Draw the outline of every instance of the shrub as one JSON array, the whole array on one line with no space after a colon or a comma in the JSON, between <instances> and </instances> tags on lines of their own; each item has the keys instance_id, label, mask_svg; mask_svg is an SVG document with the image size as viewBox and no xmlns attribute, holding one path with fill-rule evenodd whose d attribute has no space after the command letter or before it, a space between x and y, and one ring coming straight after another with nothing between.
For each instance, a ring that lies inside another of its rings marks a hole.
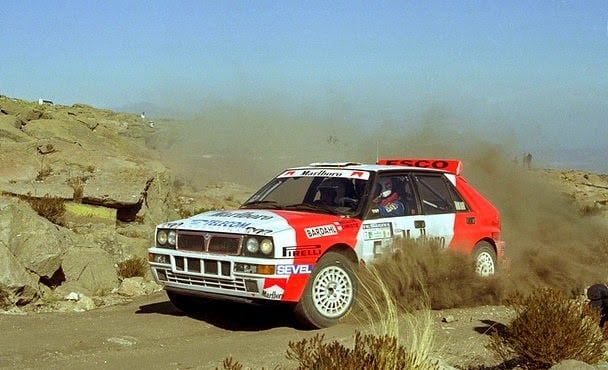
<instances>
[{"instance_id":1,"label":"shrub","mask_svg":"<svg viewBox=\"0 0 608 370\"><path fill-rule=\"evenodd\" d=\"M447 250L434 239L413 239L404 238L395 240L395 253L386 252L373 262L377 269L379 277L371 280L382 281L397 305L409 311L428 308L437 309L500 303L503 298L501 282L498 276L482 278L474 270L474 263L470 256L463 253ZM366 274L361 274L362 284L369 284ZM371 289L372 294L382 293L381 289ZM384 301L384 297L379 297L378 301Z\"/></svg>"},{"instance_id":2,"label":"shrub","mask_svg":"<svg viewBox=\"0 0 608 370\"><path fill-rule=\"evenodd\" d=\"M401 315L400 310L375 265L367 265L361 272L365 277L361 282L362 296L358 303L358 311L362 324L369 323L375 334L364 335L357 331L354 338L354 348L348 348L336 341L325 343L323 334L318 334L310 338L288 343L286 359L298 362L297 369L341 370L378 369L405 369L436 370L440 368L437 361L430 358L434 338L430 310L423 310L423 320L410 315L406 322L407 332L406 345L400 345L398 341ZM240 370L243 366L229 357L223 361L223 370Z\"/></svg>"},{"instance_id":3,"label":"shrub","mask_svg":"<svg viewBox=\"0 0 608 370\"><path fill-rule=\"evenodd\" d=\"M145 276L148 270L148 266L147 261L143 258L131 258L121 262L117 265L118 275L122 278L141 277Z\"/></svg>"},{"instance_id":4,"label":"shrub","mask_svg":"<svg viewBox=\"0 0 608 370\"><path fill-rule=\"evenodd\" d=\"M222 364L222 369L225 370L242 370L243 366L240 362L236 361L230 356L230 357L225 358ZM216 370L220 369L216 367Z\"/></svg>"},{"instance_id":5,"label":"shrub","mask_svg":"<svg viewBox=\"0 0 608 370\"><path fill-rule=\"evenodd\" d=\"M324 343L324 335L318 334L309 339L304 339L298 342L289 342L286 358L299 362L298 370L313 369L335 370L350 369L415 369L438 368L435 364L429 363L425 366L413 366L413 356L410 356L404 347L398 344L397 338L389 335L378 336L374 335L363 335L359 332L355 332L354 347L350 349L335 341Z\"/></svg>"},{"instance_id":6,"label":"shrub","mask_svg":"<svg viewBox=\"0 0 608 370\"><path fill-rule=\"evenodd\" d=\"M43 165L38 172L36 179L36 181L42 181L46 178L48 177L52 174L52 170L48 165L46 166Z\"/></svg>"},{"instance_id":7,"label":"shrub","mask_svg":"<svg viewBox=\"0 0 608 370\"><path fill-rule=\"evenodd\" d=\"M72 177L68 179L67 178L66 184L73 188L73 201L76 203L81 203L83 199L84 191L84 187L85 181L80 177Z\"/></svg>"},{"instance_id":8,"label":"shrub","mask_svg":"<svg viewBox=\"0 0 608 370\"><path fill-rule=\"evenodd\" d=\"M0 284L0 308L4 308L9 306L11 305L10 294L8 293L8 289L4 284Z\"/></svg>"},{"instance_id":9,"label":"shrub","mask_svg":"<svg viewBox=\"0 0 608 370\"><path fill-rule=\"evenodd\" d=\"M508 300L508 304L514 308L517 317L502 331L494 333L488 347L505 361L514 361L524 368L542 369L550 367L566 359L573 359L592 364L603 359L606 348L604 339L599 324L599 313L585 303L566 298L564 294L554 288L544 288L536 290L532 295L525 297L518 293Z\"/></svg>"},{"instance_id":10,"label":"shrub","mask_svg":"<svg viewBox=\"0 0 608 370\"><path fill-rule=\"evenodd\" d=\"M65 206L63 198L49 196L48 194L42 198L38 198L29 196L24 198L31 206L37 214L43 217L56 224L61 225L63 224L63 218L65 211Z\"/></svg>"}]
</instances>

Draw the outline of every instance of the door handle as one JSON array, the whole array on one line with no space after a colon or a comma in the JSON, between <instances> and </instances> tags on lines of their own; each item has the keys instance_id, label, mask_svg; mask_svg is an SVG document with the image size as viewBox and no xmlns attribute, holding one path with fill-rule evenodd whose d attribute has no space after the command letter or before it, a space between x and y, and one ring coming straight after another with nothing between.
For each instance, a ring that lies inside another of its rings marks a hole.
<instances>
[{"instance_id":1,"label":"door handle","mask_svg":"<svg viewBox=\"0 0 608 370\"><path fill-rule=\"evenodd\" d=\"M423 220L415 220L414 223L415 228L420 229L425 228L425 221Z\"/></svg>"}]
</instances>

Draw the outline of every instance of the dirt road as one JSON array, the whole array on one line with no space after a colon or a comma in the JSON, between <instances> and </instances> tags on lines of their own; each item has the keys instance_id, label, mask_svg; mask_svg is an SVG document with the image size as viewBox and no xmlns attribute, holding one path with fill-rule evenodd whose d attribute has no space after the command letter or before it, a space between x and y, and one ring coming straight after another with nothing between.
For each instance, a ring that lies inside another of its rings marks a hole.
<instances>
[{"instance_id":1,"label":"dirt road","mask_svg":"<svg viewBox=\"0 0 608 370\"><path fill-rule=\"evenodd\" d=\"M84 368L125 369L147 368L156 369L222 369L222 360L231 355L247 368L258 369L271 369L278 365L293 369L296 364L285 359L288 342L310 337L319 332L324 333L326 340L338 340L350 348L355 331L362 327L353 321L320 331L308 331L299 329L284 309L224 304L213 305L206 313L196 317L186 316L175 309L162 293L139 298L127 304L102 308L86 312L7 314L0 315L0 368L57 369L80 369ZM474 309L443 312L432 312L439 353L446 362L452 365L479 361L489 356L483 346L488 337L478 329L490 321L505 317L505 309L492 307L479 307ZM444 323L440 318L451 315L455 321Z\"/></svg>"},{"instance_id":2,"label":"dirt road","mask_svg":"<svg viewBox=\"0 0 608 370\"><path fill-rule=\"evenodd\" d=\"M283 310L277 309L264 310L256 307L229 305L217 305L208 314L193 318L180 313L168 302L163 292L151 296L140 298L128 304L103 308L81 313L30 313L23 315L0 314L0 364L1 368L65 369L100 368L153 368L176 369L200 368L204 369L221 367L222 360L231 354L242 363L253 368L271 368L280 363L285 363L284 354L289 341L312 333L294 328L294 324Z\"/></svg>"}]
</instances>

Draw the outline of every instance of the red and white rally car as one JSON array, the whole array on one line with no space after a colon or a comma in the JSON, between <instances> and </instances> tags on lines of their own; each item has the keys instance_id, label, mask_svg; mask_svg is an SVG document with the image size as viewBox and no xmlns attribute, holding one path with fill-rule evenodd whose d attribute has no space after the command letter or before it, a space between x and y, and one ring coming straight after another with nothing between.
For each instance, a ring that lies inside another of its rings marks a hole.
<instances>
[{"instance_id":1,"label":"red and white rally car","mask_svg":"<svg viewBox=\"0 0 608 370\"><path fill-rule=\"evenodd\" d=\"M200 298L216 298L262 302L277 301L292 304L296 318L306 326L317 328L331 326L348 313L356 297L358 286L355 270L358 264L372 259L388 249L397 238L432 238L442 246L472 255L475 259L477 273L486 276L494 274L503 257L505 244L500 238L501 228L499 212L461 176L462 165L459 160L433 159L383 159L374 164L344 163L317 163L285 170L261 188L238 209L210 211L185 219L157 225L155 233L155 246L149 249L149 262L154 278L163 285L171 302L178 308L186 312L202 310Z\"/></svg>"}]
</instances>

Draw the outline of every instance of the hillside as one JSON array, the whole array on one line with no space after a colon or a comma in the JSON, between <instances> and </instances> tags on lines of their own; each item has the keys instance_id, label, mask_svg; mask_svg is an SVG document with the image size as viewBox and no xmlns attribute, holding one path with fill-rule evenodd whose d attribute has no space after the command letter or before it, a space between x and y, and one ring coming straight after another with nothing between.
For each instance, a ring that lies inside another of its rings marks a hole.
<instances>
[{"instance_id":1,"label":"hillside","mask_svg":"<svg viewBox=\"0 0 608 370\"><path fill-rule=\"evenodd\" d=\"M2 227L0 244L0 307L54 307L58 309L89 309L123 297L149 293L159 288L148 279L122 279L116 268L121 262L146 259L154 225L204 208L237 206L246 192L241 186L225 183L220 194L216 185L194 191L170 173L157 148L165 144L160 133L171 129L171 122L142 122L140 116L98 109L82 104L62 106L23 101L0 96L0 223Z\"/></svg>"}]
</instances>

